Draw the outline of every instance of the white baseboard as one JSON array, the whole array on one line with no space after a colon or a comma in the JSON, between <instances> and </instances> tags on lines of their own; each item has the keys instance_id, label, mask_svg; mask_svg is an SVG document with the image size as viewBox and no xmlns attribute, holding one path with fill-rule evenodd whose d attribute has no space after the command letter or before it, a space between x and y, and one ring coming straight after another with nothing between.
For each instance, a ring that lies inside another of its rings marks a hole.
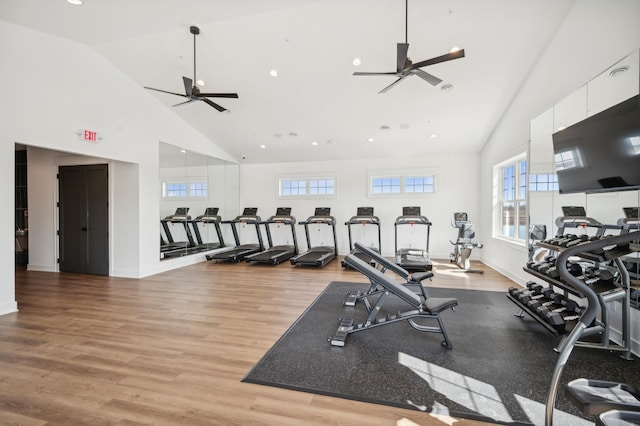
<instances>
[{"instance_id":1,"label":"white baseboard","mask_svg":"<svg viewBox=\"0 0 640 426\"><path fill-rule=\"evenodd\" d=\"M3 315L16 312L18 311L17 301L12 301L14 302L3 303L5 304L0 304L0 315Z\"/></svg>"}]
</instances>

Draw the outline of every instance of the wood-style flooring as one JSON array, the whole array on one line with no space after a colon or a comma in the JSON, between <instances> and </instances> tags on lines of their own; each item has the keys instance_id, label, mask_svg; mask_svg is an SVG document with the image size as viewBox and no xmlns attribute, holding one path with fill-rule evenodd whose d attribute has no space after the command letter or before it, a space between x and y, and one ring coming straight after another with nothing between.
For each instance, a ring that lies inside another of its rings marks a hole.
<instances>
[{"instance_id":1,"label":"wood-style flooring","mask_svg":"<svg viewBox=\"0 0 640 426\"><path fill-rule=\"evenodd\" d=\"M41 425L394 425L476 425L481 423L435 416L420 412L246 383L240 380L314 300L330 281L367 281L357 271L342 269L339 259L322 268L293 266L287 263L275 266L242 263L234 264L205 262L142 279L136 279L16 270L16 296L19 312L0 316L0 424ZM503 291L514 283L479 262L473 265L486 271L484 275L454 272L457 268L447 261L434 261L436 274L431 286Z\"/></svg>"}]
</instances>

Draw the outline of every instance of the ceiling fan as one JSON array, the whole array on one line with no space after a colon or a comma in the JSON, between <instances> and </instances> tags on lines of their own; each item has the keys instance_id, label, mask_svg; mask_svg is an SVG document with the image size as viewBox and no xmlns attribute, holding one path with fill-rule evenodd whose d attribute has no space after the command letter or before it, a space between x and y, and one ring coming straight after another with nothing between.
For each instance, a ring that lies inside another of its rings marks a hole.
<instances>
[{"instance_id":1,"label":"ceiling fan","mask_svg":"<svg viewBox=\"0 0 640 426\"><path fill-rule=\"evenodd\" d=\"M195 26L191 26L189 31L193 34L194 44L194 65L193 80L183 76L183 81L185 89L185 93L184 94L167 91L150 87L143 87L147 89L179 96L189 99L187 101L172 105L175 106L186 104L195 101L202 101L221 112L228 111L227 109L210 100L209 98L238 98L237 93L201 93L199 88L194 84L197 82L196 75L196 35L200 34L200 29Z\"/></svg>"},{"instance_id":2,"label":"ceiling fan","mask_svg":"<svg viewBox=\"0 0 640 426\"><path fill-rule=\"evenodd\" d=\"M464 49L457 50L450 53L415 63L414 63L407 57L409 45L407 40L408 26L408 0L405 0L405 43L397 43L397 67L395 72L354 72L353 75L358 76L367 76L390 75L398 77L398 79L380 91L379 93L384 93L408 77L414 75L419 77L434 86L442 82L441 79L421 69L423 67L436 64L447 61L464 57Z\"/></svg>"}]
</instances>

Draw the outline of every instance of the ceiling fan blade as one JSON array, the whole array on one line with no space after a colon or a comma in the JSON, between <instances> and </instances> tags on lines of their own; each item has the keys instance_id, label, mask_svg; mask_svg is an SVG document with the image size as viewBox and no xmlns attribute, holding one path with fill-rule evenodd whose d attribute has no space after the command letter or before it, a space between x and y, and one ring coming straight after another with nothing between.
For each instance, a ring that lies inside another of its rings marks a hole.
<instances>
[{"instance_id":1,"label":"ceiling fan blade","mask_svg":"<svg viewBox=\"0 0 640 426\"><path fill-rule=\"evenodd\" d=\"M185 89L185 92L187 97L192 97L193 81L187 77L184 77L183 75L183 81Z\"/></svg>"},{"instance_id":2,"label":"ceiling fan blade","mask_svg":"<svg viewBox=\"0 0 640 426\"><path fill-rule=\"evenodd\" d=\"M203 101L214 108L220 112L228 111L227 110L227 109L217 104L206 98L201 98L202 102Z\"/></svg>"},{"instance_id":3,"label":"ceiling fan blade","mask_svg":"<svg viewBox=\"0 0 640 426\"><path fill-rule=\"evenodd\" d=\"M209 97L228 98L232 98L237 99L239 94L235 93L201 93L196 96L201 97Z\"/></svg>"},{"instance_id":4,"label":"ceiling fan blade","mask_svg":"<svg viewBox=\"0 0 640 426\"><path fill-rule=\"evenodd\" d=\"M187 97L183 94L177 93L154 88L148 87L143 87L146 89L160 92L175 95L183 97Z\"/></svg>"},{"instance_id":5,"label":"ceiling fan blade","mask_svg":"<svg viewBox=\"0 0 640 426\"><path fill-rule=\"evenodd\" d=\"M426 66L435 64L464 57L464 49L453 52L413 64L410 68L412 70Z\"/></svg>"},{"instance_id":6,"label":"ceiling fan blade","mask_svg":"<svg viewBox=\"0 0 640 426\"><path fill-rule=\"evenodd\" d=\"M397 73L395 72L354 72L353 75L356 76L368 76L387 75L397 75Z\"/></svg>"},{"instance_id":7,"label":"ceiling fan blade","mask_svg":"<svg viewBox=\"0 0 640 426\"><path fill-rule=\"evenodd\" d=\"M398 79L394 82L380 91L379 94L385 93L392 88L398 84L411 74L406 74Z\"/></svg>"},{"instance_id":8,"label":"ceiling fan blade","mask_svg":"<svg viewBox=\"0 0 640 426\"><path fill-rule=\"evenodd\" d=\"M409 45L408 43L397 43L397 73L400 74L403 70L405 67L405 63L406 63Z\"/></svg>"},{"instance_id":9,"label":"ceiling fan blade","mask_svg":"<svg viewBox=\"0 0 640 426\"><path fill-rule=\"evenodd\" d=\"M411 71L411 73L416 75L429 83L434 86L435 86L442 82L442 80L435 76L424 71L420 69L416 69Z\"/></svg>"},{"instance_id":10,"label":"ceiling fan blade","mask_svg":"<svg viewBox=\"0 0 640 426\"><path fill-rule=\"evenodd\" d=\"M188 103L194 102L193 101L193 99L189 99L189 100L176 104L172 105L172 107L174 107L184 105Z\"/></svg>"}]
</instances>

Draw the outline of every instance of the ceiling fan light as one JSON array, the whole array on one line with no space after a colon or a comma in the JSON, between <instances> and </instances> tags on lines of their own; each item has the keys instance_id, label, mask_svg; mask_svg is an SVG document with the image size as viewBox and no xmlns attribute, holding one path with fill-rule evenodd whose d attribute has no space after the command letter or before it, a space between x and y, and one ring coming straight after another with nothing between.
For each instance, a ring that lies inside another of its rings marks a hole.
<instances>
[{"instance_id":1,"label":"ceiling fan light","mask_svg":"<svg viewBox=\"0 0 640 426\"><path fill-rule=\"evenodd\" d=\"M196 83L197 83L198 86L204 86L205 84L205 83L202 79L198 79Z\"/></svg>"},{"instance_id":2,"label":"ceiling fan light","mask_svg":"<svg viewBox=\"0 0 640 426\"><path fill-rule=\"evenodd\" d=\"M454 53L459 51L463 49L459 48L461 47L455 46L450 49L450 53Z\"/></svg>"},{"instance_id":3,"label":"ceiling fan light","mask_svg":"<svg viewBox=\"0 0 640 426\"><path fill-rule=\"evenodd\" d=\"M269 71L269 75L274 78L278 76L278 71L276 69L272 69Z\"/></svg>"},{"instance_id":4,"label":"ceiling fan light","mask_svg":"<svg viewBox=\"0 0 640 426\"><path fill-rule=\"evenodd\" d=\"M361 61L359 57L358 59L357 57L353 59L352 64L355 66L357 66L361 65Z\"/></svg>"},{"instance_id":5,"label":"ceiling fan light","mask_svg":"<svg viewBox=\"0 0 640 426\"><path fill-rule=\"evenodd\" d=\"M67 0L67 4L68 3L72 5L81 5L83 4L83 0Z\"/></svg>"}]
</instances>

